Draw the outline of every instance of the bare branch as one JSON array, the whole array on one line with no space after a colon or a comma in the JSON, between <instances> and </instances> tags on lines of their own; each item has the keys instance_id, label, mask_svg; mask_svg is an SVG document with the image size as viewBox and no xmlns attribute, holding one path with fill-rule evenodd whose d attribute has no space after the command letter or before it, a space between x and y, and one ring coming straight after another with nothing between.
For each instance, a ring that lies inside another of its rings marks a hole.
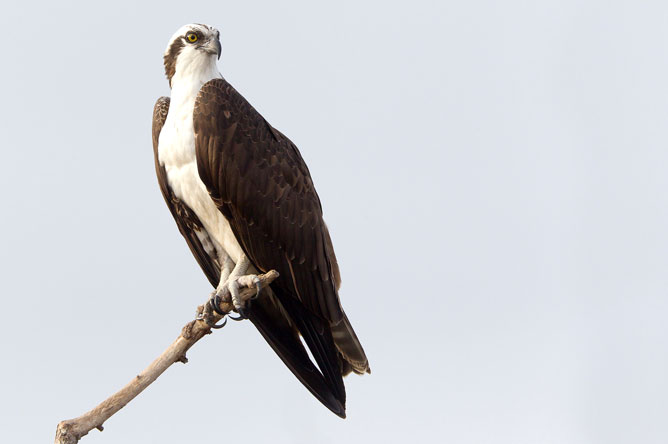
<instances>
[{"instance_id":1,"label":"bare branch","mask_svg":"<svg viewBox=\"0 0 668 444\"><path fill-rule=\"evenodd\" d=\"M187 362L186 353L193 345L203 337L211 332L211 325L224 317L211 310L209 305L206 303L198 307L199 318L184 326L180 335L167 349L144 370L134 378L119 391L88 412L74 419L62 421L58 424L56 433L55 444L75 444L91 430L95 428L102 431L104 422L127 404L152 383L168 368L176 362ZM261 288L265 287L278 277L278 273L272 270L267 273L259 276ZM244 288L239 290L241 299L245 302L256 294L256 288ZM221 311L228 313L234 309L230 300L221 302L220 307Z\"/></svg>"}]
</instances>

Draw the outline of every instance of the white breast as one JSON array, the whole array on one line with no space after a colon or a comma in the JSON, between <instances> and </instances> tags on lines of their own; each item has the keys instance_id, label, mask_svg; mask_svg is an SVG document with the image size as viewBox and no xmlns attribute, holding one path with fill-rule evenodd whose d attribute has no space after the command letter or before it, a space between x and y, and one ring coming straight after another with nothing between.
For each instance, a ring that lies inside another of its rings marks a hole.
<instances>
[{"instance_id":1,"label":"white breast","mask_svg":"<svg viewBox=\"0 0 668 444\"><path fill-rule=\"evenodd\" d=\"M243 255L243 251L235 237L228 222L215 205L199 176L197 169L193 123L193 109L196 95L204 81L196 88L187 88L190 92L174 86L168 115L159 137L158 156L160 164L165 166L168 182L175 195L192 209L198 217L214 243L218 249L222 249L237 264Z\"/></svg>"}]
</instances>

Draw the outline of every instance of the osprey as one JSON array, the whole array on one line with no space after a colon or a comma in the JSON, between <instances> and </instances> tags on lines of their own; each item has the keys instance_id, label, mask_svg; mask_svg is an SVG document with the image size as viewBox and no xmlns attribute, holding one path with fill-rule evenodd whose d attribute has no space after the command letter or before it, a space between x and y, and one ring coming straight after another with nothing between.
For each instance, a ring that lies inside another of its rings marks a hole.
<instances>
[{"instance_id":1,"label":"osprey","mask_svg":"<svg viewBox=\"0 0 668 444\"><path fill-rule=\"evenodd\" d=\"M318 400L340 417L345 417L345 390L342 377L350 373L370 373L368 359L339 301L340 275L330 236L323 218L321 205L308 169L297 148L288 138L269 124L221 75L215 63L221 54L219 31L207 25L191 24L182 27L173 35L164 54L164 66L171 90L171 97L160 97L154 106L152 132L156 172L161 191L180 231L214 289L210 299L230 298L240 316L248 318L287 366ZM240 301L239 288L258 284L256 273L278 270L280 276L246 307ZM300 336L308 347L317 365L309 357Z\"/></svg>"}]
</instances>

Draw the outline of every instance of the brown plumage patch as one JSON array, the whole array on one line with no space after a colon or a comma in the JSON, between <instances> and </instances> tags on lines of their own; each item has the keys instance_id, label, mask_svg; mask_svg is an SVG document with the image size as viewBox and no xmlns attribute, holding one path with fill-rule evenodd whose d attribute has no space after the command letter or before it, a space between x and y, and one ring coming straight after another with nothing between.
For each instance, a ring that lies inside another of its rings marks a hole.
<instances>
[{"instance_id":1,"label":"brown plumage patch","mask_svg":"<svg viewBox=\"0 0 668 444\"><path fill-rule=\"evenodd\" d=\"M325 399L328 392L334 395L341 405L345 405L345 390L341 377L342 373L363 373L368 371L368 361L362 347L341 307L338 295L340 275L330 236L323 218L321 205L308 169L296 146L284 134L272 127L225 79L215 79L206 83L201 89L196 100L193 116L198 173L210 194L225 217L244 252L258 270L276 269L280 275L270 286L301 334L319 366L328 389L307 380L305 367L299 366L274 343L273 347L303 383L326 405L338 415L337 404ZM251 320L263 332L262 319ZM281 339L278 344L288 344Z\"/></svg>"},{"instance_id":2,"label":"brown plumage patch","mask_svg":"<svg viewBox=\"0 0 668 444\"><path fill-rule=\"evenodd\" d=\"M177 58L185 44L182 38L180 36L171 44L169 49L165 55L163 59L165 68L165 73L171 88L171 80L175 73L176 68L176 64Z\"/></svg>"},{"instance_id":3,"label":"brown plumage patch","mask_svg":"<svg viewBox=\"0 0 668 444\"><path fill-rule=\"evenodd\" d=\"M332 323L337 323L344 317L337 293L339 274L329 234L325 226L320 202L307 167L295 145L285 136L270 126L242 96L223 79L214 79L203 86L197 98L193 115L199 175L214 199L221 201L220 210L227 218L234 233L247 256L258 269L276 269L281 275L271 286L281 286L314 314Z\"/></svg>"}]
</instances>

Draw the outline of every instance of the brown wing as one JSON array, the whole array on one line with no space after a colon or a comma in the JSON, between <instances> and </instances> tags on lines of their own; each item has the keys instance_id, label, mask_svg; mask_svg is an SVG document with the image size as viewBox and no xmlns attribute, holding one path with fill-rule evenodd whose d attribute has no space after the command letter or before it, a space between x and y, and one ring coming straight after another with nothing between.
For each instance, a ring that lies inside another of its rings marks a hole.
<instances>
[{"instance_id":1,"label":"brown wing","mask_svg":"<svg viewBox=\"0 0 668 444\"><path fill-rule=\"evenodd\" d=\"M160 189L167 205L181 233L186 240L191 251L210 282L214 287L218 285L221 267L217 262L214 245L209 240L206 249L201 239L208 239L208 235L205 231L199 219L189 207L175 196L168 184L166 170L159 162L158 155L158 144L160 132L167 117L170 101L169 97L160 97L154 106L152 128L152 137L156 172Z\"/></svg>"},{"instance_id":2,"label":"brown wing","mask_svg":"<svg viewBox=\"0 0 668 444\"><path fill-rule=\"evenodd\" d=\"M328 254L333 251L322 215L321 206L307 167L296 147L289 139L269 125L236 90L223 79L214 79L203 86L195 104L194 123L199 174L217 205L229 221L242 247L255 266L262 271L276 269L281 274L275 284L302 303L310 312L331 323L338 323L343 316L335 282L338 272Z\"/></svg>"},{"instance_id":3,"label":"brown wing","mask_svg":"<svg viewBox=\"0 0 668 444\"><path fill-rule=\"evenodd\" d=\"M345 406L345 390L341 375L351 371L362 372L369 370L366 357L343 312L337 293L339 274L327 229L322 217L322 209L308 170L295 145L285 136L270 126L240 94L223 79L213 79L201 88L196 101L193 116L198 171L212 198L228 221L244 252L257 269L265 272L271 269L279 271L280 277L271 284L271 288L306 342L321 370L330 392Z\"/></svg>"}]
</instances>

